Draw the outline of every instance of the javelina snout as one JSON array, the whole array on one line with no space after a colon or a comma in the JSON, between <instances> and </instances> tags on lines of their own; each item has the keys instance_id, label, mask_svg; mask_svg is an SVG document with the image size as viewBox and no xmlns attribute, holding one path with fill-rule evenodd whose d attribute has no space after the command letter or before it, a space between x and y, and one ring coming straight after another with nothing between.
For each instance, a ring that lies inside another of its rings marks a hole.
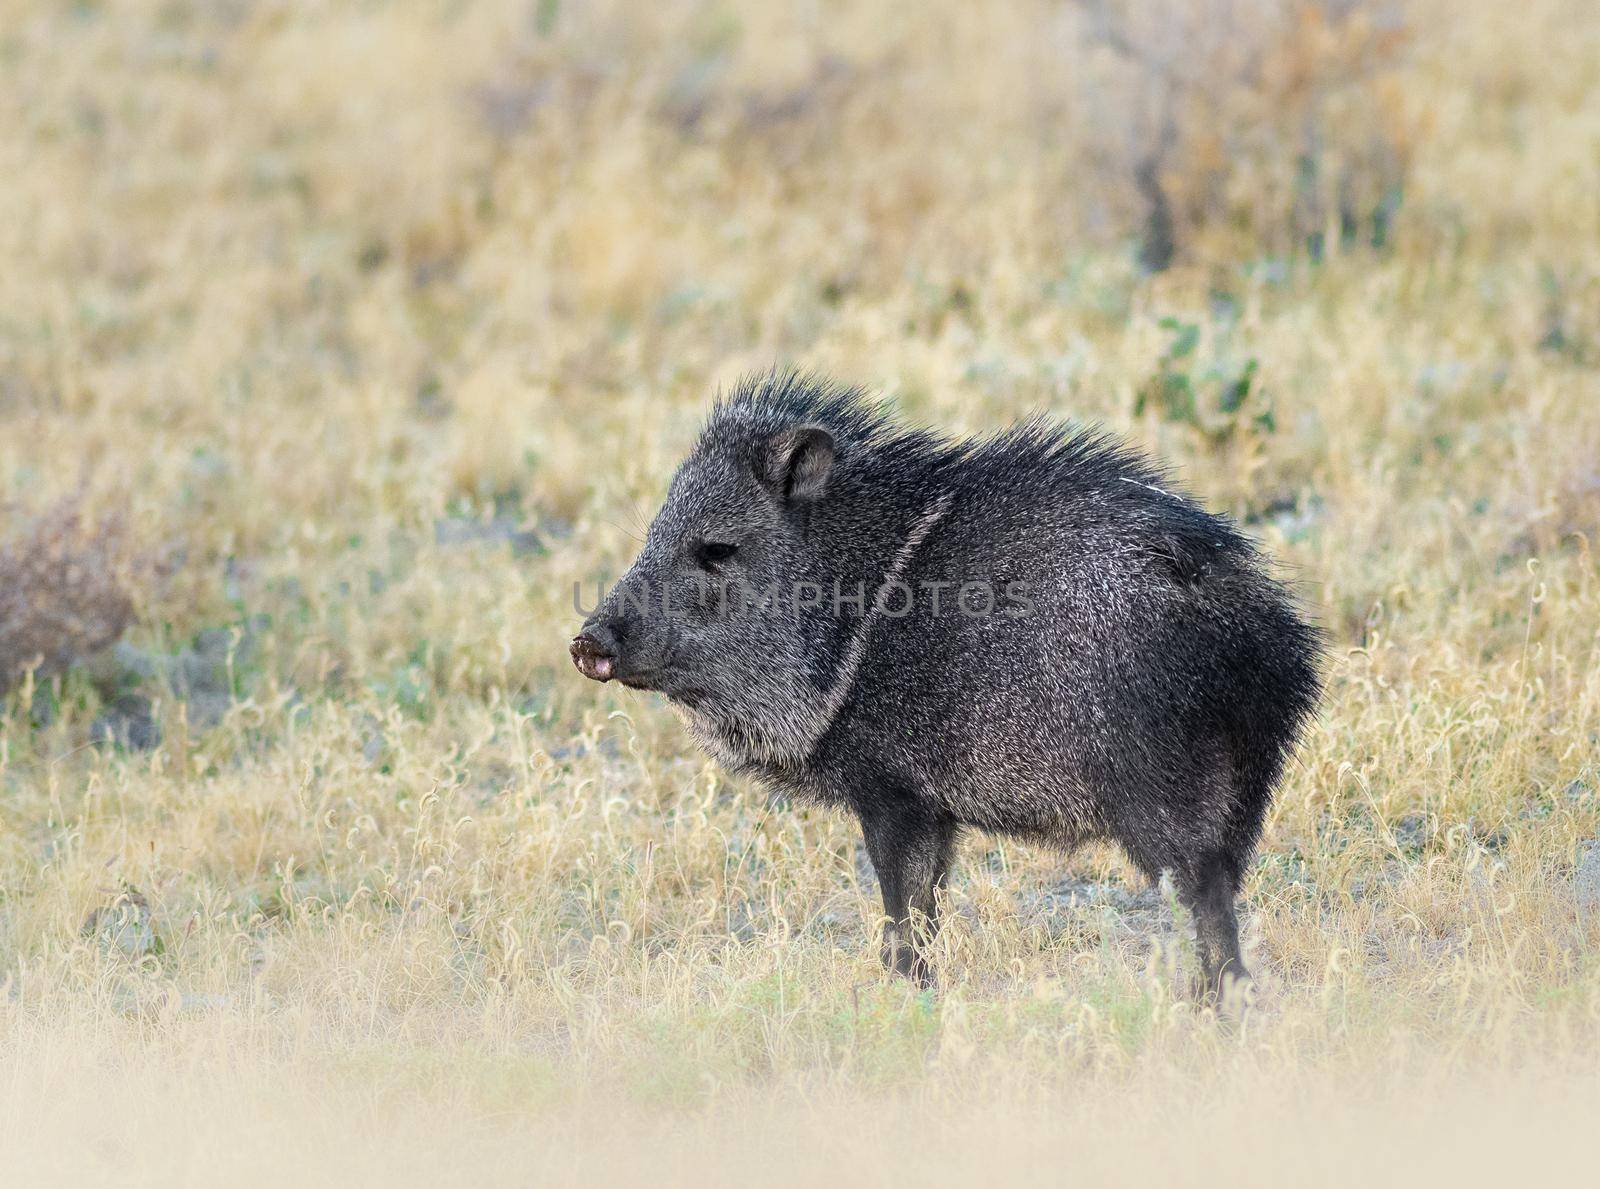
<instances>
[{"instance_id":1,"label":"javelina snout","mask_svg":"<svg viewBox=\"0 0 1600 1189\"><path fill-rule=\"evenodd\" d=\"M614 675L616 660L614 647L598 639L594 633L587 629L572 640L569 651L574 664L580 673L589 679L601 682L609 681Z\"/></svg>"},{"instance_id":2,"label":"javelina snout","mask_svg":"<svg viewBox=\"0 0 1600 1189\"><path fill-rule=\"evenodd\" d=\"M648 634L641 629L647 625L622 615L608 614L603 608L588 619L568 648L575 667L587 678L603 683L614 679L634 689L654 689Z\"/></svg>"},{"instance_id":3,"label":"javelina snout","mask_svg":"<svg viewBox=\"0 0 1600 1189\"><path fill-rule=\"evenodd\" d=\"M573 642L573 661L585 676L656 688L673 702L695 738L720 761L792 796L847 808L860 820L887 914L885 958L893 969L927 982L926 950L960 830L976 827L1066 849L1093 838L1115 841L1152 881L1169 871L1193 919L1208 994L1244 976L1234 905L1283 767L1319 696L1318 637L1246 537L1182 493L1150 461L1108 437L1037 420L990 437L958 442L899 426L857 395L795 374L754 377L717 405L650 528L641 556ZM985 591L1025 594L989 615L951 614L952 600L975 579ZM706 589L750 591L736 615L706 611ZM623 616L647 592L660 614ZM616 639L619 615L632 635Z\"/></svg>"},{"instance_id":4,"label":"javelina snout","mask_svg":"<svg viewBox=\"0 0 1600 1189\"><path fill-rule=\"evenodd\" d=\"M636 573L617 585L586 620L568 648L574 665L586 678L601 682L613 680L631 688L670 692L660 684L664 645L672 624L654 613L648 597L649 579Z\"/></svg>"}]
</instances>

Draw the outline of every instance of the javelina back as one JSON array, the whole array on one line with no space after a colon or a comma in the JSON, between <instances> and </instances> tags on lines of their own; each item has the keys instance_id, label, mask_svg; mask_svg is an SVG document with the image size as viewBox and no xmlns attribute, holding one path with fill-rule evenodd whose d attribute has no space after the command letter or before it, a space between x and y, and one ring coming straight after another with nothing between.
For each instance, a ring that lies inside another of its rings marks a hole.
<instances>
[{"instance_id":1,"label":"javelina back","mask_svg":"<svg viewBox=\"0 0 1600 1189\"><path fill-rule=\"evenodd\" d=\"M1036 420L980 440L956 441L899 426L857 394L795 373L752 377L718 405L674 479L637 560L584 624L571 653L583 674L665 694L699 742L722 762L789 793L848 808L859 817L886 908L885 963L925 983L931 979L922 951L960 828L975 827L1067 849L1089 839L1113 839L1152 880L1168 869L1192 914L1208 992L1244 975L1233 904L1284 763L1319 695L1318 638L1244 536L1176 490L1154 465L1107 437Z\"/></svg>"}]
</instances>

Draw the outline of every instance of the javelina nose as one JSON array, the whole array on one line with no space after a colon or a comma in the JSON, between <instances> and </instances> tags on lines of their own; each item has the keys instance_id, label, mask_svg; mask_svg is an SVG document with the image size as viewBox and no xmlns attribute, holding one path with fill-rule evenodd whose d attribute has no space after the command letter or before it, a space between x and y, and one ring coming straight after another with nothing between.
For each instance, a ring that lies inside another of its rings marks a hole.
<instances>
[{"instance_id":1,"label":"javelina nose","mask_svg":"<svg viewBox=\"0 0 1600 1189\"><path fill-rule=\"evenodd\" d=\"M574 665L585 677L602 682L610 680L615 674L620 647L620 633L606 621L587 624L580 634L574 638L570 646L570 652Z\"/></svg>"}]
</instances>

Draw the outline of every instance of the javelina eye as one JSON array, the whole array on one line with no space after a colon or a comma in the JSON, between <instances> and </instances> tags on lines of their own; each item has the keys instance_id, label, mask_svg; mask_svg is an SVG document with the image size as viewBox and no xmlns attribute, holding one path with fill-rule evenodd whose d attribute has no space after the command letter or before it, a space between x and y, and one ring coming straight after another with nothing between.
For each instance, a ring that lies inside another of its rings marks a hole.
<instances>
[{"instance_id":1,"label":"javelina eye","mask_svg":"<svg viewBox=\"0 0 1600 1189\"><path fill-rule=\"evenodd\" d=\"M732 558L738 552L738 546L732 543L718 542L702 542L697 548L697 561L701 567L709 569Z\"/></svg>"}]
</instances>

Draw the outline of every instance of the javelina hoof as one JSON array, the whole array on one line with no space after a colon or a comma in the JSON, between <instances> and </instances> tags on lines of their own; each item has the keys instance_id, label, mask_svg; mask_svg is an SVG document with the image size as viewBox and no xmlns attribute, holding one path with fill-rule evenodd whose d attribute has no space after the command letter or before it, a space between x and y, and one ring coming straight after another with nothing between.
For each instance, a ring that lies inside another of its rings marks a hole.
<instances>
[{"instance_id":1,"label":"javelina hoof","mask_svg":"<svg viewBox=\"0 0 1600 1189\"><path fill-rule=\"evenodd\" d=\"M1200 1005L1214 1012L1224 1031L1231 1032L1248 1018L1256 1002L1256 984L1245 971L1240 971L1237 976L1227 973L1216 983L1207 983L1200 988Z\"/></svg>"},{"instance_id":2,"label":"javelina hoof","mask_svg":"<svg viewBox=\"0 0 1600 1189\"><path fill-rule=\"evenodd\" d=\"M1214 977L1203 978L1197 987L1200 1005L1213 1009L1223 1020L1238 1022L1245 1018L1255 1001L1255 985L1251 975L1240 966L1236 971L1230 969Z\"/></svg>"},{"instance_id":3,"label":"javelina hoof","mask_svg":"<svg viewBox=\"0 0 1600 1189\"><path fill-rule=\"evenodd\" d=\"M933 969L926 959L909 944L890 939L885 941L882 952L882 960L886 969L892 973L911 980L922 990L937 990L938 981Z\"/></svg>"}]
</instances>

